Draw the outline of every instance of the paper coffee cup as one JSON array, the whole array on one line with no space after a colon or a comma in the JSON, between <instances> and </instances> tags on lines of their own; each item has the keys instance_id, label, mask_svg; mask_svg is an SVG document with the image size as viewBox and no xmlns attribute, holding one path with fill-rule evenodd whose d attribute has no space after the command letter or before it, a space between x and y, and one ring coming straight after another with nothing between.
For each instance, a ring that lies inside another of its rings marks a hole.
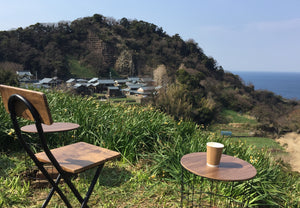
<instances>
[{"instance_id":1,"label":"paper coffee cup","mask_svg":"<svg viewBox=\"0 0 300 208\"><path fill-rule=\"evenodd\" d=\"M207 166L213 167L217 167L219 166L222 154L222 153L224 146L223 144L215 142L208 142L207 145Z\"/></svg>"}]
</instances>

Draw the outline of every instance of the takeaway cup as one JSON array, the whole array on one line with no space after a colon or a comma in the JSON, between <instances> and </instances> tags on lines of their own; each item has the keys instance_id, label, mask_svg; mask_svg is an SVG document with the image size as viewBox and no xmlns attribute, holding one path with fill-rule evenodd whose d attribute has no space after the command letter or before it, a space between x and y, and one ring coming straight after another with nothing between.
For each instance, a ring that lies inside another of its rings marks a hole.
<instances>
[{"instance_id":1,"label":"takeaway cup","mask_svg":"<svg viewBox=\"0 0 300 208\"><path fill-rule=\"evenodd\" d=\"M208 142L207 145L207 166L213 167L217 167L219 166L222 153L224 146L223 144L215 142Z\"/></svg>"}]
</instances>

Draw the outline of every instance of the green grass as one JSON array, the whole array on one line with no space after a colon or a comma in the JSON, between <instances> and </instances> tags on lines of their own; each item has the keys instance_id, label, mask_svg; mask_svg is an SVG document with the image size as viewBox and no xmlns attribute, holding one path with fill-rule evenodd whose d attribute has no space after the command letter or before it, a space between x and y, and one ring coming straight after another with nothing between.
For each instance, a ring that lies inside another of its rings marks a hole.
<instances>
[{"instance_id":1,"label":"green grass","mask_svg":"<svg viewBox=\"0 0 300 208\"><path fill-rule=\"evenodd\" d=\"M180 188L177 183L171 183L163 177L153 176L149 170L151 167L142 161L133 166L129 163L118 161L106 163L101 174L100 179L96 186L89 202L89 207L105 207L109 208L114 207L118 208L121 207L177 207L180 202ZM21 170L15 170L14 165L19 164L24 172L25 165L19 154L15 155L11 154L11 164L5 168L11 171L5 178L1 173L0 184L0 207L40 207L50 190L48 186L41 186L38 188L25 181L22 176L17 175ZM93 169L80 175L77 179L73 181L77 189L82 193L86 192L95 170ZM63 183L61 186L73 206L78 207L79 203L67 187ZM65 207L63 202L56 193L49 203L49 207ZM0 161L3 162L2 157L4 157L2 153Z\"/></svg>"},{"instance_id":2,"label":"green grass","mask_svg":"<svg viewBox=\"0 0 300 208\"><path fill-rule=\"evenodd\" d=\"M244 182L235 185L234 195L237 200L241 200L246 196L250 197L251 207L260 206L297 207L299 203L300 185L299 175L283 169L282 163L270 158L271 152L261 148L257 148L249 142L237 141L233 143L232 138L224 139L216 133L204 131L201 127L192 122L176 121L171 117L150 106L134 105L126 105L122 103L103 103L91 97L81 97L58 92L46 92L52 114L55 121L62 121L79 123L81 127L77 131L64 133L63 137L59 134L52 134L49 143L50 147L56 147L78 141L83 141L121 152L122 158L118 161L108 162L105 167L100 181L96 186L89 203L90 207L176 207L180 206L181 169L180 160L183 155L193 152L206 151L206 142L211 141L222 142L225 146L223 153L238 157L251 163L257 170L257 175L252 182L252 186L245 189L248 183ZM20 175L25 170L25 164L21 154L22 150L16 147L17 143L14 135L10 130L11 126L9 118L0 102L1 123L0 128L1 141L0 168L0 207L40 207L49 188L35 188ZM81 193L85 192L92 173L81 174L74 182ZM55 195L51 202L50 207L64 207L63 202ZM218 188L222 194L229 195L226 183L219 183ZM67 188L65 191L72 202L76 204L74 197ZM205 182L203 187L206 189L210 186ZM26 134L26 138L32 140L32 136ZM22 121L22 126L27 122Z\"/></svg>"},{"instance_id":3,"label":"green grass","mask_svg":"<svg viewBox=\"0 0 300 208\"><path fill-rule=\"evenodd\" d=\"M214 132L220 135L221 130L222 131L231 131L233 136L238 137L248 137L253 134L256 130L256 125L257 127L258 123L255 118L252 117L247 114L244 114L240 113L230 110L223 110L221 113L222 122L220 123L216 123L213 125L209 127L209 130Z\"/></svg>"},{"instance_id":4,"label":"green grass","mask_svg":"<svg viewBox=\"0 0 300 208\"><path fill-rule=\"evenodd\" d=\"M221 116L226 117L229 123L242 123L253 124L257 124L257 123L256 119L246 114L242 114L231 110L224 110L221 114Z\"/></svg>"},{"instance_id":5,"label":"green grass","mask_svg":"<svg viewBox=\"0 0 300 208\"><path fill-rule=\"evenodd\" d=\"M75 77L88 78L97 77L97 75L94 71L94 70L88 67L82 65L78 60L69 58L69 63L71 74Z\"/></svg>"},{"instance_id":6,"label":"green grass","mask_svg":"<svg viewBox=\"0 0 300 208\"><path fill-rule=\"evenodd\" d=\"M213 127L215 132L219 133L220 129L223 130L232 131L233 135L232 137L223 137L231 141L238 142L243 142L254 146L259 149L263 148L267 148L271 150L283 150L283 149L278 142L277 143L274 139L263 137L250 137L249 134L250 132L255 130L255 125L259 124L258 123L254 118L246 114L242 114L235 112L231 110L225 110L222 112L222 116L225 117L228 122L227 124L217 124Z\"/></svg>"},{"instance_id":7,"label":"green grass","mask_svg":"<svg viewBox=\"0 0 300 208\"><path fill-rule=\"evenodd\" d=\"M264 148L272 149L277 150L283 150L279 143L278 143L273 139L262 137L228 137L229 140L237 142L241 141L242 142L246 143L250 145L252 145L259 149Z\"/></svg>"}]
</instances>

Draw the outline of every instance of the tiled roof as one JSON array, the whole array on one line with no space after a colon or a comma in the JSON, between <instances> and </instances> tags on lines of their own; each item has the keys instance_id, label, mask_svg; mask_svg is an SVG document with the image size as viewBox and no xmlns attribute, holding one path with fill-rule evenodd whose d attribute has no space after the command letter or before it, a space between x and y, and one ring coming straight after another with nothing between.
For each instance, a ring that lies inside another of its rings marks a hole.
<instances>
[{"instance_id":1,"label":"tiled roof","mask_svg":"<svg viewBox=\"0 0 300 208\"><path fill-rule=\"evenodd\" d=\"M40 81L39 83L41 84L45 84L50 83L54 80L51 78L45 78L41 80Z\"/></svg>"},{"instance_id":2,"label":"tiled roof","mask_svg":"<svg viewBox=\"0 0 300 208\"><path fill-rule=\"evenodd\" d=\"M87 82L91 83L99 81L98 80L98 78L93 78Z\"/></svg>"},{"instance_id":3,"label":"tiled roof","mask_svg":"<svg viewBox=\"0 0 300 208\"><path fill-rule=\"evenodd\" d=\"M65 82L68 83L74 82L77 81L73 78L70 79Z\"/></svg>"}]
</instances>

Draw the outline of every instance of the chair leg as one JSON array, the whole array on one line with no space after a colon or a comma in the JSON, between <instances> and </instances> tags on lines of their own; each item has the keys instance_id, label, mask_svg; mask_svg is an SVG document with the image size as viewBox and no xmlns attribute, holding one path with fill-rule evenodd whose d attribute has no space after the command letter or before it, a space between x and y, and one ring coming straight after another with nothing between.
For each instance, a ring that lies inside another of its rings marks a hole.
<instances>
[{"instance_id":1,"label":"chair leg","mask_svg":"<svg viewBox=\"0 0 300 208\"><path fill-rule=\"evenodd\" d=\"M69 178L64 176L65 175L60 174L64 180L64 181L69 187L77 199L81 204L81 207L83 208L83 207L87 208L88 206L87 204L96 183L103 168L104 164L104 163L99 165L93 178L89 188L84 199L82 197ZM50 193L49 196L51 193L50 191Z\"/></svg>"},{"instance_id":2,"label":"chair leg","mask_svg":"<svg viewBox=\"0 0 300 208\"><path fill-rule=\"evenodd\" d=\"M83 202L82 203L81 208L87 207L86 206L91 195L95 185L98 179L104 165L104 163L100 165L99 165L97 169L93 179L91 183L88 191L87 192Z\"/></svg>"},{"instance_id":3,"label":"chair leg","mask_svg":"<svg viewBox=\"0 0 300 208\"><path fill-rule=\"evenodd\" d=\"M63 177L64 181L69 187L79 202L82 204L84 200L83 199L82 197L71 181L68 177Z\"/></svg>"},{"instance_id":4,"label":"chair leg","mask_svg":"<svg viewBox=\"0 0 300 208\"><path fill-rule=\"evenodd\" d=\"M22 136L22 134L17 120L16 115L14 110L13 109L12 113L10 109L11 115L11 119L15 130L19 140L26 151L30 157L32 159L39 169L47 179L52 186L55 191L59 194L61 198L65 203L68 208L72 208L71 204L69 202L66 197L48 173L46 169L45 169L43 165L36 157L29 146L26 143ZM50 199L49 199L47 203L45 205L46 207L50 200ZM41 129L41 125L40 124L39 129ZM38 130L41 131L42 133L42 130Z\"/></svg>"},{"instance_id":5,"label":"chair leg","mask_svg":"<svg viewBox=\"0 0 300 208\"><path fill-rule=\"evenodd\" d=\"M55 189L53 186L49 194L48 195L48 196L44 202L42 206L42 208L45 208L48 204L52 197L54 193ZM60 181L61 177L61 175L59 174L55 182L56 185L58 185Z\"/></svg>"},{"instance_id":6,"label":"chair leg","mask_svg":"<svg viewBox=\"0 0 300 208\"><path fill-rule=\"evenodd\" d=\"M47 179L52 186L52 188L42 207L46 207L50 200L55 190L58 194L59 194L61 198L64 202L68 208L72 208L71 204L70 203L67 199L66 197L58 186L59 181L61 177L61 173L57 178L55 183L54 181L48 173L47 171L39 161L38 160L36 164L43 174Z\"/></svg>"}]
</instances>

